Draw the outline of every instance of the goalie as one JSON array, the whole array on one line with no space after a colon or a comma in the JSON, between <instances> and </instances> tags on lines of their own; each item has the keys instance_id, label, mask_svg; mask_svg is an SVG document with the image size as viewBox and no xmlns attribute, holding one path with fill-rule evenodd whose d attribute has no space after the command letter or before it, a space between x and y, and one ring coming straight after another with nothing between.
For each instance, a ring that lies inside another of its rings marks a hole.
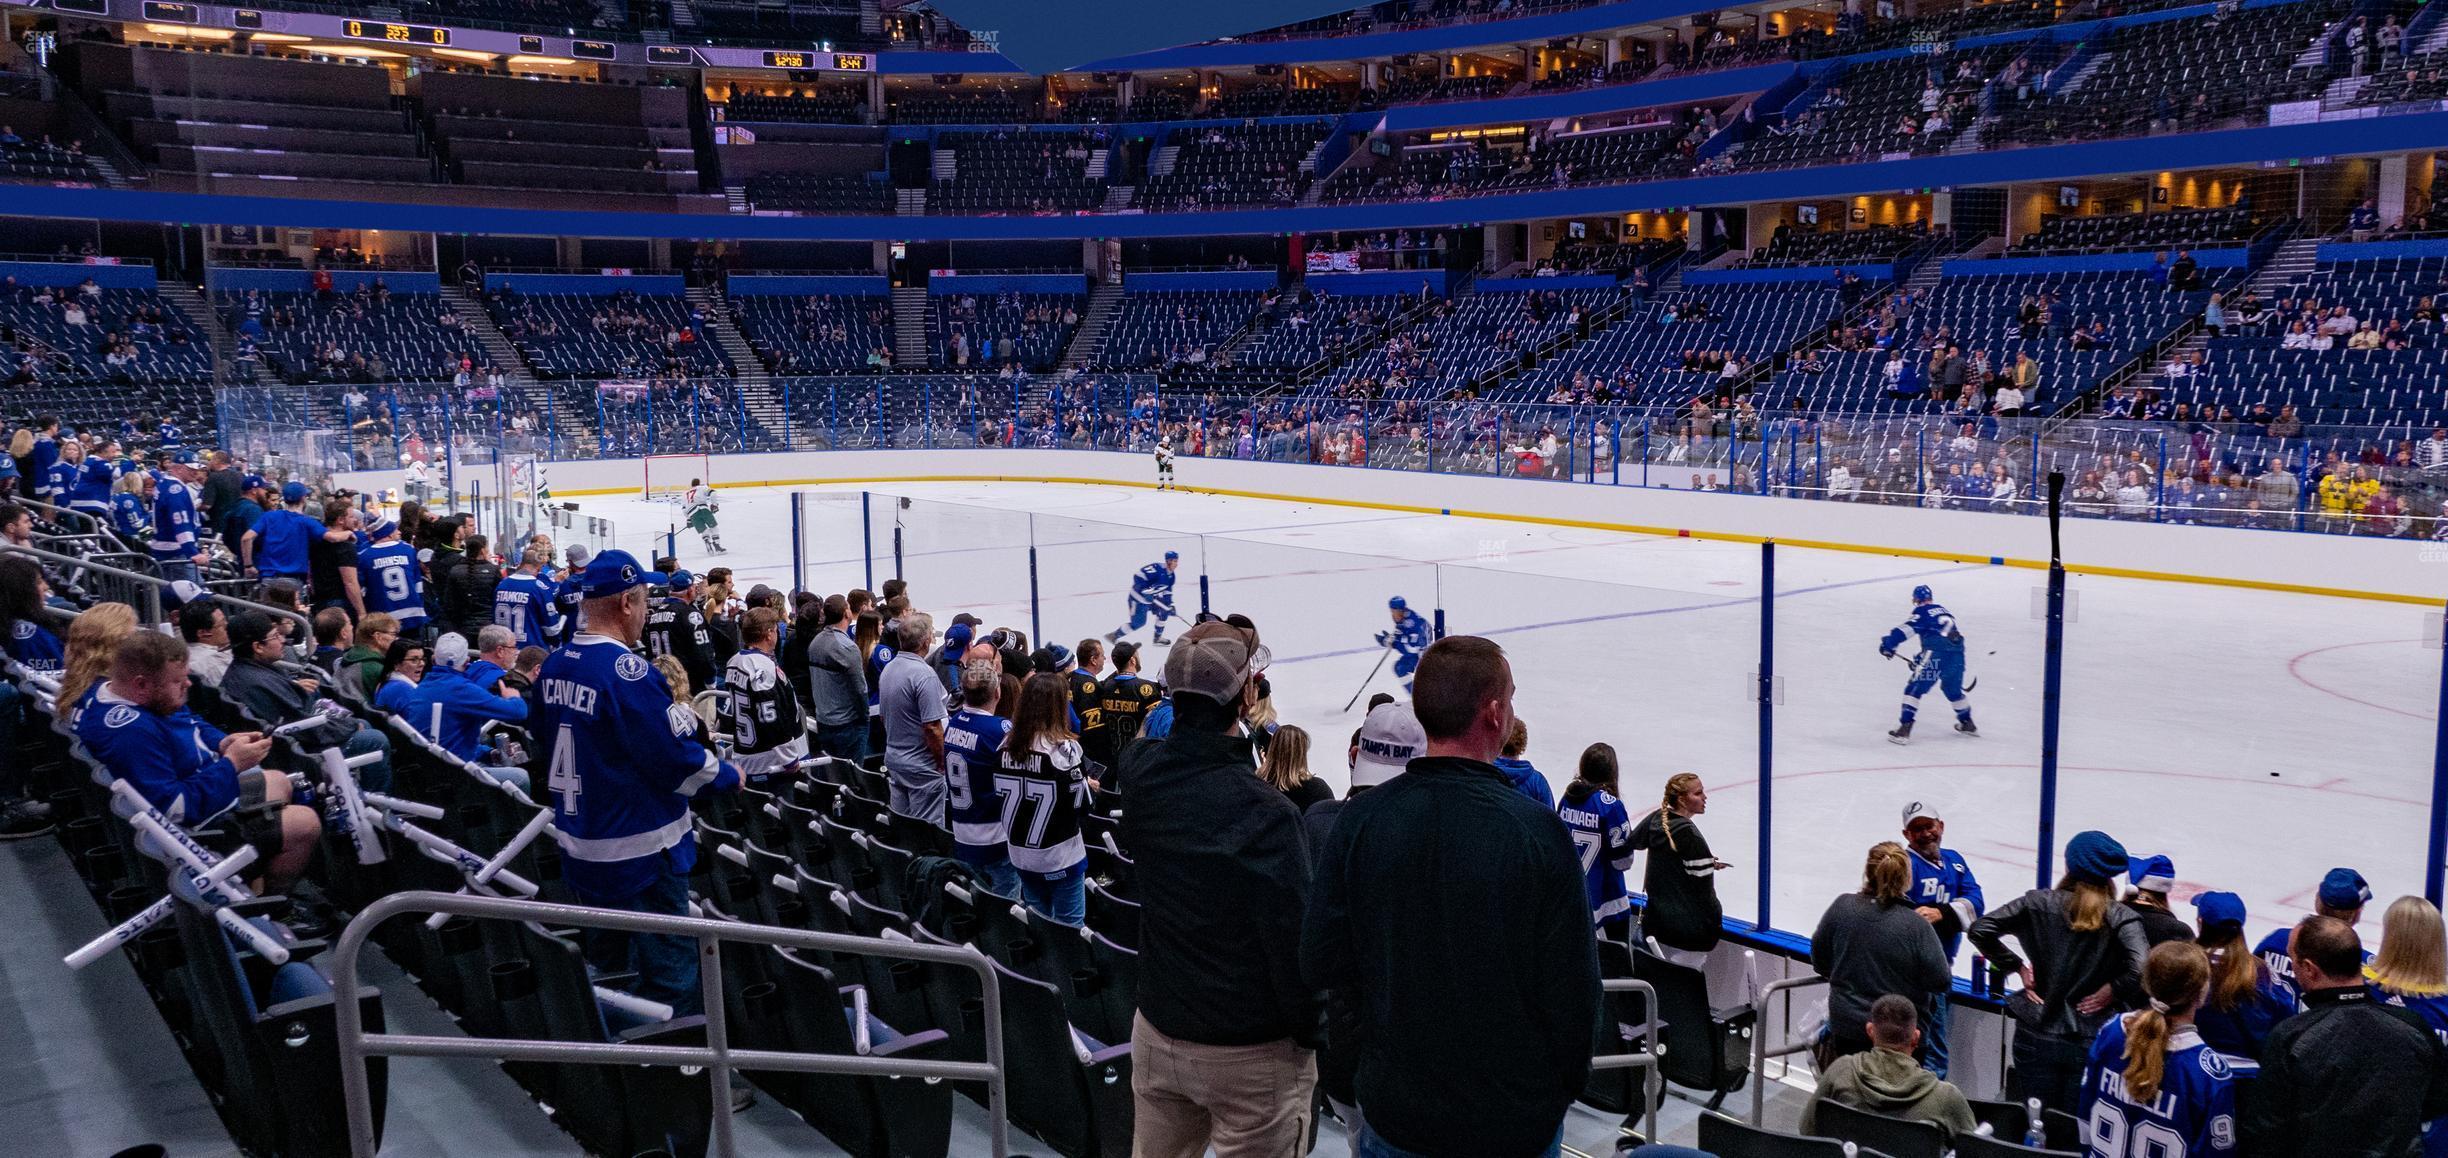
<instances>
[{"instance_id":1,"label":"goalie","mask_svg":"<svg viewBox=\"0 0 2448 1158\"><path fill-rule=\"evenodd\" d=\"M699 479L693 479L683 498L686 526L699 535L707 550L719 554L728 552L721 544L717 516L721 502L715 488Z\"/></svg>"}]
</instances>

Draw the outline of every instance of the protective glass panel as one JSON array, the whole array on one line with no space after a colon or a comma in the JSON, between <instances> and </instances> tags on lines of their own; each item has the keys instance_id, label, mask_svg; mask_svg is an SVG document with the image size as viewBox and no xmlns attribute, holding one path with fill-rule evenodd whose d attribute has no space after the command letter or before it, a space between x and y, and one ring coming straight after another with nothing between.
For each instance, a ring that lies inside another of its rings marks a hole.
<instances>
[{"instance_id":1,"label":"protective glass panel","mask_svg":"<svg viewBox=\"0 0 2448 1158\"><path fill-rule=\"evenodd\" d=\"M1904 842L1902 813L1914 801L1931 806L1944 822L1942 847L1960 853L1995 907L2033 885L2039 810L2038 774L2043 626L2033 615L2032 590L2044 580L2035 570L1854 552L1804 549L1780 544L1775 551L1774 668L1783 696L1775 711L1770 818L1773 837L1772 921L1782 929L1811 930L1833 897L1859 889L1866 850L1883 841ZM1906 702L1914 704L1915 724L1903 744L1892 743ZM1935 609L1913 622L1916 590L1927 586ZM1958 732L1953 704L1958 694L1977 732ZM1959 949L1955 968L1968 977L1972 953ZM1963 637L1960 652L1943 636L1949 627ZM1892 659L1880 651L1900 629ZM1915 628L1924 622L1936 632L1928 640Z\"/></svg>"},{"instance_id":2,"label":"protective glass panel","mask_svg":"<svg viewBox=\"0 0 2448 1158\"><path fill-rule=\"evenodd\" d=\"M934 616L940 632L955 613L970 612L993 626L1027 626L1029 614L1029 513L894 496L878 493L873 496L869 539L878 583L895 576L905 579L913 606Z\"/></svg>"},{"instance_id":3,"label":"protective glass panel","mask_svg":"<svg viewBox=\"0 0 2448 1158\"><path fill-rule=\"evenodd\" d=\"M808 490L789 496L799 504L798 548L793 557L783 562L791 569L792 588L823 594L845 593L854 588L871 589L891 574L889 554L884 557L878 573L866 548L866 515L871 504L877 518L888 518L896 502L891 495L870 495L854 490Z\"/></svg>"},{"instance_id":4,"label":"protective glass panel","mask_svg":"<svg viewBox=\"0 0 2448 1158\"><path fill-rule=\"evenodd\" d=\"M1125 638L1147 645L1159 634L1178 638L1199 610L1199 581L1203 553L1197 535L1083 519L1056 512L1039 512L1032 516L1038 566L1038 641L1075 648L1080 640L1121 630ZM1141 586L1136 582L1143 567L1164 567L1167 551L1178 554L1169 590L1159 581ZM1150 679L1161 675L1161 650L1149 652L1143 669Z\"/></svg>"},{"instance_id":5,"label":"protective glass panel","mask_svg":"<svg viewBox=\"0 0 2448 1158\"><path fill-rule=\"evenodd\" d=\"M1574 777L1585 747L1601 740L1616 748L1623 801L1634 818L1659 806L1669 776L1697 772L1708 792L1706 811L1695 819L1716 859L1729 865L1716 876L1716 890L1728 918L1754 920L1757 910L1756 710L1745 693L1758 656L1757 549L1736 545L1652 539L1594 530L1486 525L1502 536L1481 542L1475 562L1438 568L1449 634L1486 634L1512 656L1516 713L1528 725L1529 756L1559 794ZM1670 866L1643 858L1627 882L1638 893L1647 874ZM1639 574L1642 585L1613 581L1625 574Z\"/></svg>"},{"instance_id":6,"label":"protective glass panel","mask_svg":"<svg viewBox=\"0 0 2448 1158\"><path fill-rule=\"evenodd\" d=\"M2343 864L2368 879L2377 905L2422 889L2440 674L2439 655L2421 646L2426 608L2395 603L2077 574L2070 579L2080 613L2066 628L2059 841L2089 827L2109 832L2134 855L2168 854L2176 863L2179 897L2201 888L2236 892L2245 900L2252 938L2305 916L2325 871Z\"/></svg>"}]
</instances>

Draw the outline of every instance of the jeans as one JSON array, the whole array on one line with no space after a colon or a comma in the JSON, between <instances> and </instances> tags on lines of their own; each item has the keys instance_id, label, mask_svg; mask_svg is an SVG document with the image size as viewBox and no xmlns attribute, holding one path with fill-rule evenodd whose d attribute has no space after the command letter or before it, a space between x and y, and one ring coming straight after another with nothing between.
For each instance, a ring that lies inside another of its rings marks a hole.
<instances>
[{"instance_id":1,"label":"jeans","mask_svg":"<svg viewBox=\"0 0 2448 1158\"><path fill-rule=\"evenodd\" d=\"M1026 870L1015 870L1019 880L1023 900L1029 910L1057 921L1077 926L1084 925L1086 868L1084 861L1047 874Z\"/></svg>"},{"instance_id":2,"label":"jeans","mask_svg":"<svg viewBox=\"0 0 2448 1158\"><path fill-rule=\"evenodd\" d=\"M972 870L980 884L990 891L1002 897L1013 900L1022 899L1022 888L1018 872L1011 864L1000 846L989 849L956 843L953 847L953 858Z\"/></svg>"},{"instance_id":3,"label":"jeans","mask_svg":"<svg viewBox=\"0 0 2448 1158\"><path fill-rule=\"evenodd\" d=\"M868 753L869 722L863 719L854 723L835 726L820 725L815 732L815 749L824 754L855 763L862 762Z\"/></svg>"},{"instance_id":4,"label":"jeans","mask_svg":"<svg viewBox=\"0 0 2448 1158\"><path fill-rule=\"evenodd\" d=\"M1363 1106L1351 1150L1354 1158L1424 1158L1415 1152L1396 1147L1376 1134L1368 1125ZM1554 1137L1536 1158L1561 1158L1562 1124L1560 1120Z\"/></svg>"},{"instance_id":5,"label":"jeans","mask_svg":"<svg viewBox=\"0 0 2448 1158\"><path fill-rule=\"evenodd\" d=\"M169 582L184 581L196 581L198 577L195 566L190 558L176 561L158 561L157 565L162 579Z\"/></svg>"},{"instance_id":6,"label":"jeans","mask_svg":"<svg viewBox=\"0 0 2448 1158\"><path fill-rule=\"evenodd\" d=\"M1943 1081L1948 1075L1948 1027L1949 993L1942 991L1932 995L1922 1039L1922 1066Z\"/></svg>"},{"instance_id":7,"label":"jeans","mask_svg":"<svg viewBox=\"0 0 2448 1158\"><path fill-rule=\"evenodd\" d=\"M676 1017L703 1013L697 946L695 939L662 934L634 934L623 931L587 928L581 930L581 943L588 965L597 975L634 972L638 978L631 991L638 997L670 1005ZM644 913L686 917L689 904L686 876L666 864L648 888L627 898L607 898L572 890L581 904ZM655 854L656 858L669 858L669 851Z\"/></svg>"},{"instance_id":8,"label":"jeans","mask_svg":"<svg viewBox=\"0 0 2448 1158\"><path fill-rule=\"evenodd\" d=\"M390 745L387 735L369 725L361 724L342 746L343 753L352 757L369 753L381 753L382 759L352 770L361 788L367 791L388 793L391 785Z\"/></svg>"}]
</instances>

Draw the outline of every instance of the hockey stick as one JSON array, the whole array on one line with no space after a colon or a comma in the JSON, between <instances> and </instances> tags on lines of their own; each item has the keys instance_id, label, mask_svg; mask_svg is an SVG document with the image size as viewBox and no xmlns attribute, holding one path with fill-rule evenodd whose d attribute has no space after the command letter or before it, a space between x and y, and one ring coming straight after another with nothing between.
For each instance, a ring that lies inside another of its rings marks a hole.
<instances>
[{"instance_id":1,"label":"hockey stick","mask_svg":"<svg viewBox=\"0 0 2448 1158\"><path fill-rule=\"evenodd\" d=\"M1910 657L1905 657L1898 653L1888 653L1891 658L1905 659L1909 666L1908 679L1918 675L1931 656L1930 652L1926 649ZM1962 690L1968 693L1976 688L1979 676L1975 675L1965 681ZM1986 654L1995 655L1993 650Z\"/></svg>"},{"instance_id":2,"label":"hockey stick","mask_svg":"<svg viewBox=\"0 0 2448 1158\"><path fill-rule=\"evenodd\" d=\"M1343 711L1348 712L1355 706L1360 696L1383 668L1386 660L1392 653L1394 649L1390 642L1381 652L1379 659L1367 678L1354 693Z\"/></svg>"}]
</instances>

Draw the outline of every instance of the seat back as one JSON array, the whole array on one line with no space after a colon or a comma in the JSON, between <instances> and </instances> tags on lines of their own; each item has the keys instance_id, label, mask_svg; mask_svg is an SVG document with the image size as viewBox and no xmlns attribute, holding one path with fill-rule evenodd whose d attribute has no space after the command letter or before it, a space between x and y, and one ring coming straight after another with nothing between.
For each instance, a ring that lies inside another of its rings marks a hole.
<instances>
[{"instance_id":1,"label":"seat back","mask_svg":"<svg viewBox=\"0 0 2448 1158\"><path fill-rule=\"evenodd\" d=\"M1746 1007L1735 1020L1719 1020L1710 1004L1705 976L1700 970L1674 963L1643 948L1634 950L1634 975L1648 981L1657 992L1658 1014L1666 1026L1662 1032L1668 1050L1660 1063L1665 1080L1691 1088L1720 1093L1741 1088L1748 1074L1749 1057L1748 1044L1754 1016Z\"/></svg>"},{"instance_id":2,"label":"seat back","mask_svg":"<svg viewBox=\"0 0 2448 1158\"><path fill-rule=\"evenodd\" d=\"M1971 1135L1962 1135L1957 1138L1955 1144L1956 1158L2082 1158L2081 1151L2071 1150L2040 1149L1995 1137Z\"/></svg>"},{"instance_id":3,"label":"seat back","mask_svg":"<svg viewBox=\"0 0 2448 1158\"><path fill-rule=\"evenodd\" d=\"M1784 1134L1755 1127L1715 1112L1705 1112L1699 1117L1698 1138L1700 1148L1719 1158L1846 1158L1845 1144L1834 1140ZM1867 1158L1866 1152L1859 1152L1852 1158Z\"/></svg>"},{"instance_id":4,"label":"seat back","mask_svg":"<svg viewBox=\"0 0 2448 1158\"><path fill-rule=\"evenodd\" d=\"M1892 1158L1942 1158L1945 1149L1946 1132L1934 1123L1910 1121L1891 1117L1823 1098L1816 1107L1816 1134L1887 1153Z\"/></svg>"}]
</instances>

